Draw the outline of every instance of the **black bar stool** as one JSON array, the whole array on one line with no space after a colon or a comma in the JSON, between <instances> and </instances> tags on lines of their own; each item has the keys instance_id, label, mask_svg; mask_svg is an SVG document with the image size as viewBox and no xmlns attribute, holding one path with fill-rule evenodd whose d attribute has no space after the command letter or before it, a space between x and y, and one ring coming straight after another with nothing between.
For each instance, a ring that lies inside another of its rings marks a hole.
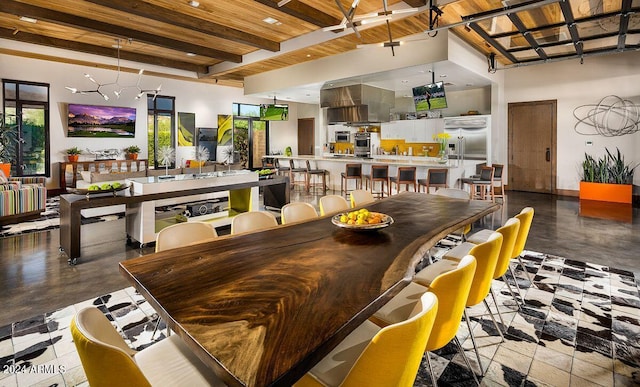
<instances>
[{"instance_id":1,"label":"black bar stool","mask_svg":"<svg viewBox=\"0 0 640 387\"><path fill-rule=\"evenodd\" d=\"M327 176L329 175L329 171L324 169L312 169L310 161L306 159L306 188L308 193L312 187L321 187L323 195L327 190ZM315 176L321 177L323 181L319 182L315 182ZM312 183L312 178L314 180Z\"/></svg>"},{"instance_id":2,"label":"black bar stool","mask_svg":"<svg viewBox=\"0 0 640 387\"><path fill-rule=\"evenodd\" d=\"M398 167L397 176L390 178L392 185L394 182L396 186L396 190L399 194L401 185L406 185L406 190L409 191L409 185L413 186L415 192L417 192L416 175L416 167Z\"/></svg>"},{"instance_id":3,"label":"black bar stool","mask_svg":"<svg viewBox=\"0 0 640 387\"><path fill-rule=\"evenodd\" d=\"M418 179L418 192L423 192L421 187L425 186L425 192L430 194L430 187L441 188L448 188L447 178L448 176L448 169L444 168L430 168L427 172L427 179Z\"/></svg>"}]
</instances>

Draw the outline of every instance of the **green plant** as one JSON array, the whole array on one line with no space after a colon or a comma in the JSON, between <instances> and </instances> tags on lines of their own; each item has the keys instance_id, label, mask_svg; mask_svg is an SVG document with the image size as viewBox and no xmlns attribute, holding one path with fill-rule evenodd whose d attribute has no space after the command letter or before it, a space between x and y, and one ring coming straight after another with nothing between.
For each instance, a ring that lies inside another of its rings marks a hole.
<instances>
[{"instance_id":1,"label":"green plant","mask_svg":"<svg viewBox=\"0 0 640 387\"><path fill-rule=\"evenodd\" d=\"M82 154L82 150L81 150L77 147L73 147L65 150L66 154L71 155L78 155Z\"/></svg>"},{"instance_id":2,"label":"green plant","mask_svg":"<svg viewBox=\"0 0 640 387\"><path fill-rule=\"evenodd\" d=\"M597 159L585 153L585 159L582 163L582 181L602 183L623 184L632 184L634 175L634 170L638 165L625 164L624 157L618 148L615 156L605 147L606 154L604 157Z\"/></svg>"},{"instance_id":3,"label":"green plant","mask_svg":"<svg viewBox=\"0 0 640 387\"><path fill-rule=\"evenodd\" d=\"M140 153L141 148L136 145L132 145L125 148L124 149L125 153L130 154L135 154Z\"/></svg>"},{"instance_id":4,"label":"green plant","mask_svg":"<svg viewBox=\"0 0 640 387\"><path fill-rule=\"evenodd\" d=\"M16 157L17 144L19 139L17 128L17 124L8 123L4 114L0 112L0 163L13 163Z\"/></svg>"}]
</instances>

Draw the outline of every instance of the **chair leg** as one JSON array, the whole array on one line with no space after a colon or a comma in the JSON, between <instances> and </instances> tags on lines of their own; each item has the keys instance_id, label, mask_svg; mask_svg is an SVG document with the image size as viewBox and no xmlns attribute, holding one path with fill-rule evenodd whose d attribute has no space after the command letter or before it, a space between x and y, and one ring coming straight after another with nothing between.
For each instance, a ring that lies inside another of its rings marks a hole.
<instances>
[{"instance_id":1,"label":"chair leg","mask_svg":"<svg viewBox=\"0 0 640 387\"><path fill-rule=\"evenodd\" d=\"M506 327L503 318L499 309L499 307L495 293L491 287L490 289L490 293L492 297L500 320L503 327Z\"/></svg>"},{"instance_id":2,"label":"chair leg","mask_svg":"<svg viewBox=\"0 0 640 387\"><path fill-rule=\"evenodd\" d=\"M432 385L433 387L437 387L437 379L435 376L431 362L429 354L429 352L425 352L425 356L427 361L427 364L429 369L430 377L431 375Z\"/></svg>"},{"instance_id":3,"label":"chair leg","mask_svg":"<svg viewBox=\"0 0 640 387\"><path fill-rule=\"evenodd\" d=\"M459 340L456 335L456 337L454 337L454 341L457 347L459 352L462 356L468 368L472 374L475 382L479 386L480 384L474 371L469 361L464 352L464 350Z\"/></svg>"},{"instance_id":4,"label":"chair leg","mask_svg":"<svg viewBox=\"0 0 640 387\"><path fill-rule=\"evenodd\" d=\"M489 307L485 297L483 301L483 302L498 332L501 338L501 343L505 342L504 341L504 337L502 333L502 331ZM503 325L504 327L504 323L501 316L500 317Z\"/></svg>"},{"instance_id":5,"label":"chair leg","mask_svg":"<svg viewBox=\"0 0 640 387\"><path fill-rule=\"evenodd\" d=\"M522 305L523 304L525 303L524 298L522 294L521 290L517 282L517 277L516 277L512 267L509 264L509 270L514 280L515 286L518 294L520 297Z\"/></svg>"},{"instance_id":6,"label":"chair leg","mask_svg":"<svg viewBox=\"0 0 640 387\"><path fill-rule=\"evenodd\" d=\"M473 332L467 312L465 307L464 313L464 317L468 327L473 346L475 351L479 366L481 375L484 375L484 373L481 361L479 350L477 346Z\"/></svg>"},{"instance_id":7,"label":"chair leg","mask_svg":"<svg viewBox=\"0 0 640 387\"><path fill-rule=\"evenodd\" d=\"M522 260L520 254L517 258L518 261L526 275L530 283L530 286L534 286L534 284L531 277L526 268L523 261Z\"/></svg>"}]
</instances>

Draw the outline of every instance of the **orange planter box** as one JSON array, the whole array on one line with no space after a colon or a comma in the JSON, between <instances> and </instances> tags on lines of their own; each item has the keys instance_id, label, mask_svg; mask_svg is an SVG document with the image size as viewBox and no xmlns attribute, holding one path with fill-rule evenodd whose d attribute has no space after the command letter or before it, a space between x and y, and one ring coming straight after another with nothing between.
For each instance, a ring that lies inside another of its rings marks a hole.
<instances>
[{"instance_id":1,"label":"orange planter box","mask_svg":"<svg viewBox=\"0 0 640 387\"><path fill-rule=\"evenodd\" d=\"M579 198L582 200L591 200L612 202L619 203L632 203L632 184L621 184L599 183L587 182L581 181L580 184Z\"/></svg>"}]
</instances>

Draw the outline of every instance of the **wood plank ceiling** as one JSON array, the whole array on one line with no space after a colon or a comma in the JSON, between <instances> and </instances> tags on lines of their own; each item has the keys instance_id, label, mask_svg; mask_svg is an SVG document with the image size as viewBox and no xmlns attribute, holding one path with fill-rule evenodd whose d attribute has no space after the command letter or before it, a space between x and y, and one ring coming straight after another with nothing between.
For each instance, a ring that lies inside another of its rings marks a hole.
<instances>
[{"instance_id":1,"label":"wood plank ceiling","mask_svg":"<svg viewBox=\"0 0 640 387\"><path fill-rule=\"evenodd\" d=\"M120 58L184 71L201 81L241 87L245 77L357 49L356 45L398 41L406 37L435 29L449 29L487 57L495 55L495 68L635 49L640 48L640 0L536 0L524 1L476 0L440 1L431 3L427 0L360 0L351 15L352 0L290 0L280 7L277 0L55 0L1 0L0 5L0 38L104 56L116 59L116 42L121 42ZM410 7L418 8L417 12L392 15L388 21L384 20L365 26L336 31L322 31L343 22L344 15L357 16ZM0 47L0 53L38 57L38 53L4 50ZM45 59L74 63L79 61L44 55ZM264 21L268 17L276 20L272 25ZM113 68L103 63L94 66ZM306 37L312 43L303 43Z\"/></svg>"}]
</instances>

